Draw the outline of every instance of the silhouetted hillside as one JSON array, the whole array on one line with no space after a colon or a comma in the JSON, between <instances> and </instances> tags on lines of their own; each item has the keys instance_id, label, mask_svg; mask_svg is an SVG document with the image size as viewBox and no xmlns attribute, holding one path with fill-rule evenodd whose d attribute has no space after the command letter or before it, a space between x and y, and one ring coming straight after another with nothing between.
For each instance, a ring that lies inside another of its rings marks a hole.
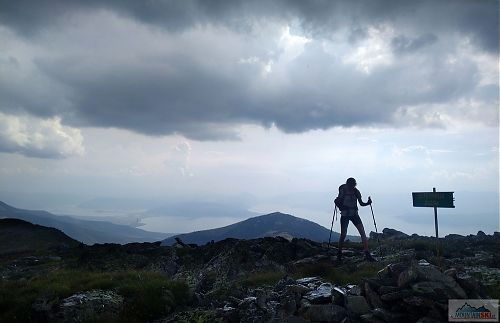
<instances>
[{"instance_id":1,"label":"silhouetted hillside","mask_svg":"<svg viewBox=\"0 0 500 323\"><path fill-rule=\"evenodd\" d=\"M39 251L55 248L66 248L78 245L78 242L57 229L47 227L33 224L19 219L5 218L7 219L0 219L0 255L10 254L15 253Z\"/></svg>"},{"instance_id":2,"label":"silhouetted hillside","mask_svg":"<svg viewBox=\"0 0 500 323\"><path fill-rule=\"evenodd\" d=\"M212 240L219 241L227 238L246 239L252 239L270 236L281 236L287 238L304 238L316 241L328 241L330 232L329 230L311 221L286 214L276 212L270 214L254 217L248 219L234 224L219 228L199 231L173 236L166 239L161 243L164 245L170 245L175 242L175 238L179 238L186 243L204 244ZM340 235L338 232L332 232L332 241L337 241ZM353 241L358 241L360 237L352 236L346 237Z\"/></svg>"},{"instance_id":3,"label":"silhouetted hillside","mask_svg":"<svg viewBox=\"0 0 500 323\"><path fill-rule=\"evenodd\" d=\"M15 208L5 203L0 201L0 218L12 218L21 219L36 224L59 229L72 238L87 244L100 243L119 243L142 242L148 242L159 241L165 238L166 234L146 231L128 226L124 225L120 225L105 221L96 221L76 219L69 216L58 216L45 211L35 210L26 210Z\"/></svg>"}]
</instances>

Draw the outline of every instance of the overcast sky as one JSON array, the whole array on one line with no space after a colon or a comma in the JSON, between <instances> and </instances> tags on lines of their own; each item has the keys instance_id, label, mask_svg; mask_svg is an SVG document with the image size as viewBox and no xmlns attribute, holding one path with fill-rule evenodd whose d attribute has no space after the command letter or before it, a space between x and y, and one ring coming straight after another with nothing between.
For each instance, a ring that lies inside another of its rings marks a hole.
<instances>
[{"instance_id":1,"label":"overcast sky","mask_svg":"<svg viewBox=\"0 0 500 323\"><path fill-rule=\"evenodd\" d=\"M432 210L411 208L411 191L456 191L456 209L441 211L442 233L499 232L499 2L495 0L467 1L235 1L0 1L0 194L0 198L21 208L35 206L53 211L70 212L64 207L98 197L139 200L159 206L164 201L211 201L262 214L274 211L289 212L329 227L333 197L346 178L354 176L365 199L371 194L379 228L392 227L409 233L434 234ZM235 211L228 215L188 214L185 218L168 214L146 220L146 228L172 233L219 226L240 220L249 213ZM360 210L368 231L373 230L369 208Z\"/></svg>"}]
</instances>

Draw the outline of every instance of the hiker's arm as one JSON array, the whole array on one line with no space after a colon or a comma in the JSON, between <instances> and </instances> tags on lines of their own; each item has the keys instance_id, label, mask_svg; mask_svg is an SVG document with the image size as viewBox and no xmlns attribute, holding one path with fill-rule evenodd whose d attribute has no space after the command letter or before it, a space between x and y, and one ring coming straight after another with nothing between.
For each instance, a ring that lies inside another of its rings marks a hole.
<instances>
[{"instance_id":1,"label":"hiker's arm","mask_svg":"<svg viewBox=\"0 0 500 323\"><path fill-rule=\"evenodd\" d=\"M369 197L366 203L362 201L361 194L359 193L360 194L356 194L358 200L360 205L364 207L364 206L368 206L368 205L372 204L372 202L371 197Z\"/></svg>"}]
</instances>

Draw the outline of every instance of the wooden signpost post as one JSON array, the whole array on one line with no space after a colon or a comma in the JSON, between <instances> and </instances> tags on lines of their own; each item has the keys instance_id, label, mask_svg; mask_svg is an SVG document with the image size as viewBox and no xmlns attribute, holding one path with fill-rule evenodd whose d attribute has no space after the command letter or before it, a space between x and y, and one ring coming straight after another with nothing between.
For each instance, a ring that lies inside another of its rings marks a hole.
<instances>
[{"instance_id":1,"label":"wooden signpost post","mask_svg":"<svg viewBox=\"0 0 500 323\"><path fill-rule=\"evenodd\" d=\"M436 243L437 255L439 259L439 242L438 227L437 212L437 208L455 208L453 201L454 202L453 192L437 192L435 187L432 192L412 192L413 204L414 207L434 207L434 212Z\"/></svg>"},{"instance_id":2,"label":"wooden signpost post","mask_svg":"<svg viewBox=\"0 0 500 323\"><path fill-rule=\"evenodd\" d=\"M438 227L437 212L437 208L455 208L453 201L454 202L453 192L436 192L436 188L433 188L433 192L413 192L412 194L414 207L433 207L434 209L435 226L436 238L438 238Z\"/></svg>"}]
</instances>

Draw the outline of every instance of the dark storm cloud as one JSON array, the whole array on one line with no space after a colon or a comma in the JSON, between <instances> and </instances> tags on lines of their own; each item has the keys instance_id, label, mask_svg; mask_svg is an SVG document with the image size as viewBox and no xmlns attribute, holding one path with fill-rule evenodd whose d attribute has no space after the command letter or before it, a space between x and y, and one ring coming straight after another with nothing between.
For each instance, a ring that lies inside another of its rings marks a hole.
<instances>
[{"instance_id":1,"label":"dark storm cloud","mask_svg":"<svg viewBox=\"0 0 500 323\"><path fill-rule=\"evenodd\" d=\"M15 64L15 57L0 64L5 77L0 77L0 111L14 113L21 110L42 117L59 115L65 124L77 126L119 127L151 135L179 133L198 140L235 139L234 125L249 123L269 126L274 124L287 133L342 126L391 123L396 109L406 106L450 102L472 94L491 93L480 89L477 64L466 59L451 65L446 62L446 54L455 52L456 40L466 36L482 51L498 52L498 1L288 1L0 1L0 24L14 30L26 40L41 46L52 40L49 35L64 32L65 28L95 14L107 12L148 27L159 44L165 41L162 36L183 35L193 29L217 26L230 31L229 37L254 37L259 23L266 21L295 25L314 41L306 45L302 54L288 64L285 72L278 66L266 77L261 77L264 66L283 52L282 48L257 45L252 48L217 37L205 44L207 35L194 35L189 44L194 49L182 51L185 42L158 53L138 50L143 45L135 41L146 36L115 37L103 38L109 27L99 25L86 48L60 40L49 44L57 48L52 55L42 54L34 59L34 68L28 72ZM402 58L387 65L381 64L368 73L328 52L321 45L321 40L330 40L336 31L345 29L347 42L354 46L370 37L369 27L391 26L398 33L391 41L392 52ZM239 64L237 57L247 59L252 64ZM71 37L80 37L79 28L74 28ZM123 61L118 58L129 55L134 58ZM217 60L219 54L225 58Z\"/></svg>"},{"instance_id":2,"label":"dark storm cloud","mask_svg":"<svg viewBox=\"0 0 500 323\"><path fill-rule=\"evenodd\" d=\"M416 29L440 29L457 30L472 37L477 44L490 51L498 51L498 20L499 2L495 0L472 1L468 0L410 1L376 0L372 1L352 0L324 1L320 0L310 1L292 0L270 1L216 0L212 1L192 0L177 1L173 0L155 1L113 0L104 1L44 0L37 1L21 0L16 1L0 0L0 23L14 28L25 35L32 35L49 26L54 26L68 21L73 13L87 10L106 9L132 17L144 23L161 26L170 30L179 31L197 24L214 23L227 24L233 27L251 27L251 19L260 18L266 19L281 18L287 19L298 18L301 24L312 33L323 33L327 36L333 29L350 24L356 29L366 24L375 24L389 22L409 26Z\"/></svg>"},{"instance_id":3,"label":"dark storm cloud","mask_svg":"<svg viewBox=\"0 0 500 323\"><path fill-rule=\"evenodd\" d=\"M368 75L340 63L334 64L330 62L331 58L317 45L306 46L304 53L286 69L290 79L285 86L276 91L268 92L266 81L257 86L249 83L256 77L257 72L238 65L231 73L220 73L199 65L192 58L182 57L170 58L170 67L155 66L154 71L149 67L139 65L110 67L90 74L70 73L57 61L39 63L39 67L53 79L75 89L72 101L76 108L65 119L75 126L121 127L152 135L169 134L179 132L193 139L234 139L236 135L230 129L229 124L247 123L262 124L266 126L275 125L286 132L300 132L312 129L326 129L334 125L343 125L347 126L389 122L394 111L398 106L405 105L446 102L467 94L478 81L471 76L477 72L475 65L468 61L458 68L447 68L441 58L435 57L428 63L437 66L432 69L417 67L423 75L415 78L415 69L407 67L403 64L377 70ZM415 88L415 80L422 83L433 83L432 87L421 90Z\"/></svg>"}]
</instances>

